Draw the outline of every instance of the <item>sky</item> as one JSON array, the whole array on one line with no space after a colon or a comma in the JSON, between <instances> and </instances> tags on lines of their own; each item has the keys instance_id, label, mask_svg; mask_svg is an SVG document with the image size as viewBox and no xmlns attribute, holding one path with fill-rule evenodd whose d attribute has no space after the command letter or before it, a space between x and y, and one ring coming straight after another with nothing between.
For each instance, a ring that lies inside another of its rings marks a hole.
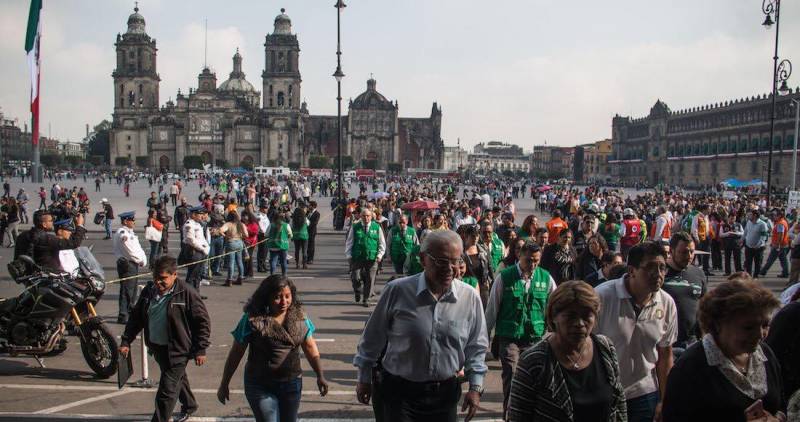
<instances>
[{"instance_id":1,"label":"sky","mask_svg":"<svg viewBox=\"0 0 800 422\"><path fill-rule=\"evenodd\" d=\"M768 93L771 85L775 29L764 30L761 0L634 0L588 1L500 0L493 2L466 0L349 0L342 14L343 106L366 89L366 81L373 73L379 93L399 102L401 117L428 117L434 100L443 110L442 136L446 145L472 146L481 141L501 141L517 144L528 150L540 144L570 146L610 138L613 115L644 117L658 98L675 110ZM221 84L232 70L232 56L239 47L247 79L261 92L265 34L272 32L274 17L285 7L301 46L302 93L312 114L335 115L336 19L335 0L225 0L140 0L139 5L149 35L157 40L161 104L195 86L204 61L204 21L208 20L208 62ZM42 132L64 140L82 140L86 127L112 117L115 34L125 32L133 0L44 0L43 19L41 102ZM29 0L0 0L0 110L9 118L29 121L29 80L24 42ZM789 85L800 86L800 7L799 2L782 2L779 56L795 60L798 67Z\"/></svg>"}]
</instances>

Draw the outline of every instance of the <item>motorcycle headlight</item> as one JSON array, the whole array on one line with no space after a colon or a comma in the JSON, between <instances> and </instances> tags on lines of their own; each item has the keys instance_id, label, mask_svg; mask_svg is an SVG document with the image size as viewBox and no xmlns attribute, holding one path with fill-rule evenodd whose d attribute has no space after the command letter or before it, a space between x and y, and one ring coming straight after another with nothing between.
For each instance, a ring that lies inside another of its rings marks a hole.
<instances>
[{"instance_id":1,"label":"motorcycle headlight","mask_svg":"<svg viewBox=\"0 0 800 422\"><path fill-rule=\"evenodd\" d=\"M90 279L93 285L96 290L103 291L105 287L105 283L103 280L92 277L91 279Z\"/></svg>"}]
</instances>

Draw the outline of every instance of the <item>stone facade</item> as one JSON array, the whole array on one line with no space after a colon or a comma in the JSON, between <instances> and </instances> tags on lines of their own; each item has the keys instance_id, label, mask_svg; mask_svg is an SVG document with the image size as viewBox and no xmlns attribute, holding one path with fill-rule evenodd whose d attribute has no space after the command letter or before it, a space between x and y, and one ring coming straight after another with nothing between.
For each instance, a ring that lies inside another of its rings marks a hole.
<instances>
[{"instance_id":1,"label":"stone facade","mask_svg":"<svg viewBox=\"0 0 800 422\"><path fill-rule=\"evenodd\" d=\"M228 79L217 86L217 75L206 66L198 76L197 87L184 94L178 91L176 98L159 107L159 76L156 65L156 41L145 32L145 22L137 7L128 20L128 32L116 37L117 65L113 73L115 98L110 148L111 164L146 162L150 168L172 171L182 170L185 156L200 156L205 164L236 166L307 164L311 155L337 154L336 117L309 115L307 104L301 100L301 74L299 68L299 40L291 29L291 21L282 8L274 23L274 31L264 39L265 68L262 74L262 92L257 92L242 71L242 57L237 50L233 57L233 69ZM440 168L442 160L441 109L434 103L430 118L398 118L398 107L377 92L375 79L369 79L367 90L350 103L349 114L342 117L343 155L352 155L357 168L371 161L379 169L398 162L406 167Z\"/></svg>"},{"instance_id":2,"label":"stone facade","mask_svg":"<svg viewBox=\"0 0 800 422\"><path fill-rule=\"evenodd\" d=\"M608 182L611 178L611 167L608 162L611 156L612 150L612 143L610 139L607 139L576 147L577 148L583 148L583 181L588 182Z\"/></svg>"},{"instance_id":3,"label":"stone facade","mask_svg":"<svg viewBox=\"0 0 800 422\"><path fill-rule=\"evenodd\" d=\"M535 176L546 179L555 178L562 178L573 177L574 161L575 152L574 147L565 147L542 145L544 146L535 146L531 159L531 168Z\"/></svg>"},{"instance_id":4,"label":"stone facade","mask_svg":"<svg viewBox=\"0 0 800 422\"><path fill-rule=\"evenodd\" d=\"M694 186L714 185L728 178L743 180L760 179L766 183L772 101L772 96L766 95L723 102L674 112L660 100L655 103L647 117L636 119L616 115L612 121L612 157L610 161L613 179L629 183L642 182L652 185L663 183L671 185ZM776 100L776 116L773 143L772 182L774 187L781 189L791 184L791 167L794 142L795 111L790 102L800 98L800 91L796 90L788 95L779 96Z\"/></svg>"}]
</instances>

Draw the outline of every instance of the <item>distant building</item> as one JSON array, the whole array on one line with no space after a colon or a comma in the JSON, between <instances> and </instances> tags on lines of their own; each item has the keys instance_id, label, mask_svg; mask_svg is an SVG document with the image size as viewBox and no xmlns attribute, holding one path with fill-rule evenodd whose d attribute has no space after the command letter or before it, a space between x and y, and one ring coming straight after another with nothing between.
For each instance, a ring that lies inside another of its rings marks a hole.
<instances>
[{"instance_id":1,"label":"distant building","mask_svg":"<svg viewBox=\"0 0 800 422\"><path fill-rule=\"evenodd\" d=\"M543 145L545 146L535 146L531 161L533 168L533 172L537 177L549 179L568 178L573 178L574 162L575 151L574 147L564 147Z\"/></svg>"},{"instance_id":2,"label":"distant building","mask_svg":"<svg viewBox=\"0 0 800 422\"><path fill-rule=\"evenodd\" d=\"M32 153L32 147L30 141L30 134L27 138L23 137L23 131L18 125L16 120L7 119L0 111L0 161L5 162L11 160L27 160L31 159Z\"/></svg>"},{"instance_id":3,"label":"distant building","mask_svg":"<svg viewBox=\"0 0 800 422\"><path fill-rule=\"evenodd\" d=\"M586 182L608 182L611 177L611 170L608 161L611 157L612 147L611 139L607 139L576 147L583 149L583 168L581 181Z\"/></svg>"},{"instance_id":4,"label":"distant building","mask_svg":"<svg viewBox=\"0 0 800 422\"><path fill-rule=\"evenodd\" d=\"M467 168L472 171L485 173L498 172L529 173L531 169L530 155L524 153L520 146L498 142L489 142L487 143L479 143L473 149L473 153L468 155L468 160Z\"/></svg>"},{"instance_id":5,"label":"distant building","mask_svg":"<svg viewBox=\"0 0 800 422\"><path fill-rule=\"evenodd\" d=\"M86 151L85 144L80 142L68 142L60 143L59 145L62 155L66 157L71 156L78 157L82 159L86 159Z\"/></svg>"},{"instance_id":6,"label":"distant building","mask_svg":"<svg viewBox=\"0 0 800 422\"><path fill-rule=\"evenodd\" d=\"M628 183L643 182L653 185L660 183L672 185L693 186L714 185L729 178L744 180L760 179L766 183L770 127L772 112L772 96L767 94L675 111L658 99L646 117L634 119L617 115L612 119L612 142L613 158L609 161L613 179ZM791 184L791 167L794 138L795 111L790 101L800 99L800 89L776 99L776 116L773 146L772 181L775 187L782 188Z\"/></svg>"},{"instance_id":7,"label":"distant building","mask_svg":"<svg viewBox=\"0 0 800 422\"><path fill-rule=\"evenodd\" d=\"M449 171L461 171L466 169L469 163L468 152L459 146L445 146L443 153L444 156L442 169Z\"/></svg>"}]
</instances>

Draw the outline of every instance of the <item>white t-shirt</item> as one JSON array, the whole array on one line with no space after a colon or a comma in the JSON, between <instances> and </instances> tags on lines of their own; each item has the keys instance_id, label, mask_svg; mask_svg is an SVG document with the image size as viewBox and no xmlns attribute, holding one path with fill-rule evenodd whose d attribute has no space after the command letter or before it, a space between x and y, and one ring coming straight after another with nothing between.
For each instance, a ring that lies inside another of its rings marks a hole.
<instances>
[{"instance_id":1,"label":"white t-shirt","mask_svg":"<svg viewBox=\"0 0 800 422\"><path fill-rule=\"evenodd\" d=\"M59 251L59 260L63 271L69 273L73 275L77 274L79 267L79 263L73 249Z\"/></svg>"},{"instance_id":2,"label":"white t-shirt","mask_svg":"<svg viewBox=\"0 0 800 422\"><path fill-rule=\"evenodd\" d=\"M613 342L617 352L620 370L620 380L628 400L658 391L658 383L655 372L655 367L658 356L657 349L670 346L677 340L678 331L677 322L677 311L674 301L670 295L662 290L657 291L652 301L645 305L637 318L631 300L631 295L626 289L624 281L627 274L622 278L606 281L595 288L601 302L600 312L597 318L594 332L609 337Z\"/></svg>"}]
</instances>

